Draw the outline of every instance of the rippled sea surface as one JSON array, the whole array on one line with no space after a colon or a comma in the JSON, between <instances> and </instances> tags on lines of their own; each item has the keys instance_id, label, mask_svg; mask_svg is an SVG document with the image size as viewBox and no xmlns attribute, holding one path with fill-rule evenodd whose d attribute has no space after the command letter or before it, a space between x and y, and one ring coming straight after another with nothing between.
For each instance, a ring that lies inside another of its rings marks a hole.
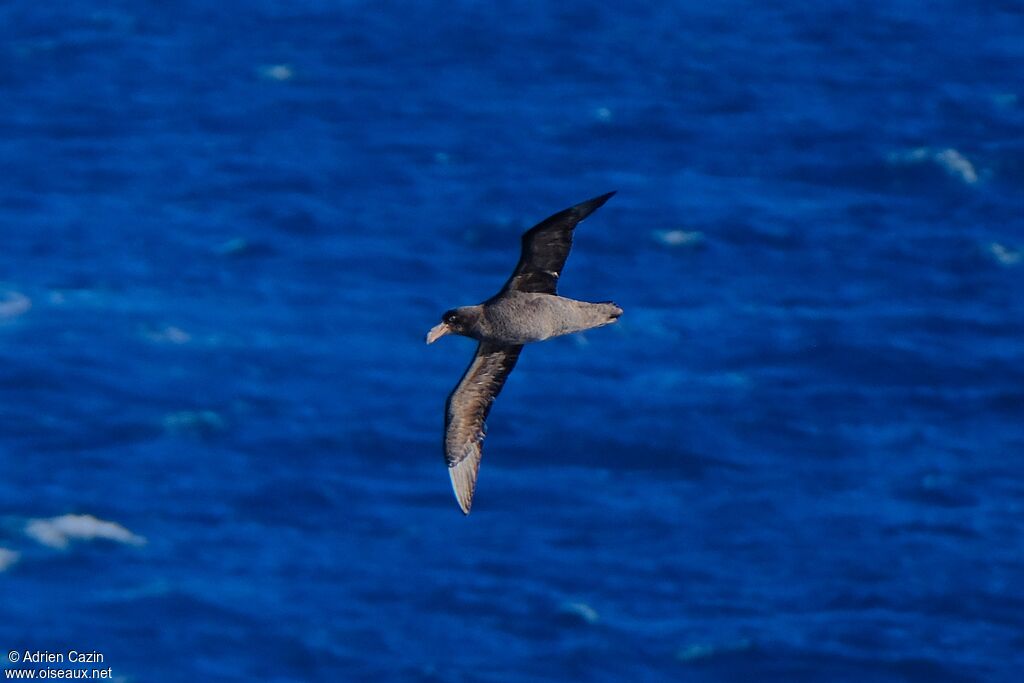
<instances>
[{"instance_id":1,"label":"rippled sea surface","mask_svg":"<svg viewBox=\"0 0 1024 683\"><path fill-rule=\"evenodd\" d=\"M0 650L99 651L119 681L869 681L1020 681L1024 655L1024 7L1013 1L623 3L295 2L10 2L0 9ZM618 302L626 311L618 325L528 347L493 411L473 515L458 513L440 450L443 403L475 348L468 339L422 340L444 310L493 295L517 261L519 233L552 212L615 188L619 194L581 226L559 288L565 296Z\"/></svg>"}]
</instances>

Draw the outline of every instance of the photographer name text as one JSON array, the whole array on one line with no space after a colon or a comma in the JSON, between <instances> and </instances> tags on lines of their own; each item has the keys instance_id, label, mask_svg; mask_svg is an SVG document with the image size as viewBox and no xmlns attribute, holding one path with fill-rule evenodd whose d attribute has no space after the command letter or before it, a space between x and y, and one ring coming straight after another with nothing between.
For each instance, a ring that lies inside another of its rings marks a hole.
<instances>
[{"instance_id":1,"label":"photographer name text","mask_svg":"<svg viewBox=\"0 0 1024 683\"><path fill-rule=\"evenodd\" d=\"M23 663L74 663L91 664L104 662L104 655L98 651L82 652L75 650L70 650L66 652L58 652L25 650L19 657L17 651L11 651L9 660L13 662L21 661Z\"/></svg>"}]
</instances>

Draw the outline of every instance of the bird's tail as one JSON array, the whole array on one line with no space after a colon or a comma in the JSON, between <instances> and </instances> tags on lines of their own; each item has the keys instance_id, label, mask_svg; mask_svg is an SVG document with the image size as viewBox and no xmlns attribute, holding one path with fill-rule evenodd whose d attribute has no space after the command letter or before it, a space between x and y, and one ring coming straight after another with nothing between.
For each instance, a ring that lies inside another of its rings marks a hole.
<instances>
[{"instance_id":1,"label":"bird's tail","mask_svg":"<svg viewBox=\"0 0 1024 683\"><path fill-rule=\"evenodd\" d=\"M618 305L610 301L605 302L600 302L591 304L590 314L591 322L590 327L598 327L614 323L622 315L623 311Z\"/></svg>"},{"instance_id":2,"label":"bird's tail","mask_svg":"<svg viewBox=\"0 0 1024 683\"><path fill-rule=\"evenodd\" d=\"M618 319L623 313L623 309L613 302L611 300L606 302L600 302L600 305L605 306L609 316L613 321Z\"/></svg>"}]
</instances>

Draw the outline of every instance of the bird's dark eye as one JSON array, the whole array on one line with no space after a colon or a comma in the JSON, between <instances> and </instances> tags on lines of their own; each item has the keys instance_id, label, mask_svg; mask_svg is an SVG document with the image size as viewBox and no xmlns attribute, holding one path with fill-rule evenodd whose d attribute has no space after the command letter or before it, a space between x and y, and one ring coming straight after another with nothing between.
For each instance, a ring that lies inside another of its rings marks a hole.
<instances>
[{"instance_id":1,"label":"bird's dark eye","mask_svg":"<svg viewBox=\"0 0 1024 683\"><path fill-rule=\"evenodd\" d=\"M447 324L453 324L458 320L458 316L453 312L447 312L443 318L443 322Z\"/></svg>"}]
</instances>

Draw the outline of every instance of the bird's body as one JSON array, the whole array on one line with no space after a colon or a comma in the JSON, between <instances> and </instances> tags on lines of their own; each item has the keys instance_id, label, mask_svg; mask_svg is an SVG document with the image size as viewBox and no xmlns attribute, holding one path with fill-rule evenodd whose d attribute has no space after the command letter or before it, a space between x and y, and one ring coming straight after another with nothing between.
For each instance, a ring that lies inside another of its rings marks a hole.
<instances>
[{"instance_id":1,"label":"bird's body","mask_svg":"<svg viewBox=\"0 0 1024 683\"><path fill-rule=\"evenodd\" d=\"M623 311L611 302L593 303L575 300L551 294L524 292L512 292L505 296L498 297L491 303L466 308L478 309L479 314L464 335L478 340L501 344L519 345L546 340L552 337L573 333L613 323Z\"/></svg>"},{"instance_id":2,"label":"bird's body","mask_svg":"<svg viewBox=\"0 0 1024 683\"><path fill-rule=\"evenodd\" d=\"M446 409L444 449L455 494L462 511L468 515L472 502L486 427L485 422L491 406L517 361L523 345L614 323L623 311L612 302L591 303L558 296L556 292L557 281L571 248L573 232L577 224L606 202L615 193L609 193L559 212L523 234L521 258L512 276L500 292L482 304L449 310L427 336L428 344L447 334L456 334L473 338L480 342L473 359L459 383L448 398Z\"/></svg>"}]
</instances>

